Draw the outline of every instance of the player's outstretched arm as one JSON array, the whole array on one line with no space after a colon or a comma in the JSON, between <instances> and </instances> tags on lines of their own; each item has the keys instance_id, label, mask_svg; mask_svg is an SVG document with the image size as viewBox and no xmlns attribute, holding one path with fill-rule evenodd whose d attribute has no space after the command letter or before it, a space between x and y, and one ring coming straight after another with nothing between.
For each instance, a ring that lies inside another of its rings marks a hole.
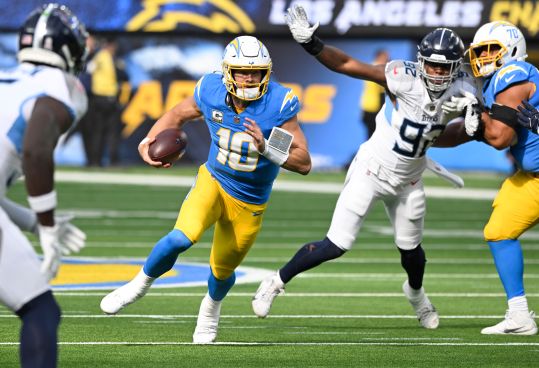
<instances>
[{"instance_id":1,"label":"player's outstretched arm","mask_svg":"<svg viewBox=\"0 0 539 368\"><path fill-rule=\"evenodd\" d=\"M139 143L138 150L141 157L147 164L156 167L170 167L171 163L164 164L159 161L153 161L149 156L148 152L150 144L154 141L156 136L163 130L171 128L180 128L188 121L196 119L202 116L202 114L197 105L193 96L191 96L174 106L172 109L168 111L160 118L156 122L152 127L145 138Z\"/></svg>"},{"instance_id":2,"label":"player's outstretched arm","mask_svg":"<svg viewBox=\"0 0 539 368\"><path fill-rule=\"evenodd\" d=\"M311 25L305 11L301 6L296 5L292 8L289 8L285 15L285 19L294 39L308 52L314 56L324 65L331 70L339 73L348 75L352 77L372 81L380 84L386 88L385 65L372 65L361 62L335 47L326 45L316 36L315 32L319 24Z\"/></svg>"}]
</instances>

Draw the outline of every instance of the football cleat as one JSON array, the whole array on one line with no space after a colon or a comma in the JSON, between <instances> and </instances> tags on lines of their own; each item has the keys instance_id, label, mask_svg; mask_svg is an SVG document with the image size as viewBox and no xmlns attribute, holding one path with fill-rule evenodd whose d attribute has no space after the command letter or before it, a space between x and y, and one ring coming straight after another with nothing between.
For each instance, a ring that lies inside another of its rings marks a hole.
<instances>
[{"instance_id":1,"label":"football cleat","mask_svg":"<svg viewBox=\"0 0 539 368\"><path fill-rule=\"evenodd\" d=\"M207 293L201 303L196 326L193 336L193 344L212 344L216 339L222 301L214 301Z\"/></svg>"},{"instance_id":2,"label":"football cleat","mask_svg":"<svg viewBox=\"0 0 539 368\"><path fill-rule=\"evenodd\" d=\"M125 307L130 304L131 304L145 295L149 289L154 279L144 274L142 269L137 276L131 281L108 294L101 300L100 307L103 312L107 314L116 314Z\"/></svg>"},{"instance_id":3,"label":"football cleat","mask_svg":"<svg viewBox=\"0 0 539 368\"><path fill-rule=\"evenodd\" d=\"M538 330L536 322L534 320L535 315L534 312L522 311L513 311L507 310L503 321L493 326L482 329L480 333L487 335L533 335L537 334Z\"/></svg>"},{"instance_id":4,"label":"football cleat","mask_svg":"<svg viewBox=\"0 0 539 368\"><path fill-rule=\"evenodd\" d=\"M279 294L284 294L284 284L277 273L276 273L269 276L262 281L257 291L252 300L252 307L255 314L260 318L264 318L268 315L274 300Z\"/></svg>"},{"instance_id":5,"label":"football cleat","mask_svg":"<svg viewBox=\"0 0 539 368\"><path fill-rule=\"evenodd\" d=\"M407 279L403 285L403 291L408 300L414 309L420 323L423 328L430 329L436 329L439 325L439 318L438 313L435 308L426 295L422 287L420 293L417 297L412 296L412 289L409 285Z\"/></svg>"}]
</instances>

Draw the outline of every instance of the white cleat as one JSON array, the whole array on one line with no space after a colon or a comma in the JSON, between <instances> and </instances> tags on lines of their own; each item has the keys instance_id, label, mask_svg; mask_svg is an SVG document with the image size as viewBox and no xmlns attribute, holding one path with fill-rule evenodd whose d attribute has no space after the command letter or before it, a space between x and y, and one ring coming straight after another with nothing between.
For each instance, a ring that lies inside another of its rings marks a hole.
<instances>
[{"instance_id":1,"label":"white cleat","mask_svg":"<svg viewBox=\"0 0 539 368\"><path fill-rule=\"evenodd\" d=\"M254 312L257 316L261 318L265 318L269 313L273 302L276 297L280 294L284 294L284 284L277 273L276 273L269 276L262 281L257 291L252 300L252 308Z\"/></svg>"},{"instance_id":2,"label":"white cleat","mask_svg":"<svg viewBox=\"0 0 539 368\"><path fill-rule=\"evenodd\" d=\"M125 307L144 296L149 289L154 279L144 274L142 269L136 277L131 281L108 294L101 300L100 307L104 313L113 315L116 314Z\"/></svg>"},{"instance_id":3,"label":"white cleat","mask_svg":"<svg viewBox=\"0 0 539 368\"><path fill-rule=\"evenodd\" d=\"M212 344L216 339L222 301L214 301L207 293L201 303L196 326L193 336L193 344Z\"/></svg>"},{"instance_id":4,"label":"white cleat","mask_svg":"<svg viewBox=\"0 0 539 368\"><path fill-rule=\"evenodd\" d=\"M438 313L435 308L426 295L423 288L419 289L421 290L419 296L412 296L412 289L409 285L407 279L403 285L403 291L408 300L414 309L415 312L422 327L429 329L436 329L439 325L439 318Z\"/></svg>"},{"instance_id":5,"label":"white cleat","mask_svg":"<svg viewBox=\"0 0 539 368\"><path fill-rule=\"evenodd\" d=\"M505 319L499 323L493 326L482 329L480 334L491 335L533 335L537 334L538 330L536 322L534 320L535 315L534 312L520 311L511 311L507 310L505 315Z\"/></svg>"}]
</instances>

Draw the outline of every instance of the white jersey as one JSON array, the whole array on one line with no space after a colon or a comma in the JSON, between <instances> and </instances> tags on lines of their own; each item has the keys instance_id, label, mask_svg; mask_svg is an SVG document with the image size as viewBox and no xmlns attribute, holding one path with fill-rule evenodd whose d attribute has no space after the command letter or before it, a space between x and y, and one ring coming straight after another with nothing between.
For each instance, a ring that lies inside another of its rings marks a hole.
<instances>
[{"instance_id":1,"label":"white jersey","mask_svg":"<svg viewBox=\"0 0 539 368\"><path fill-rule=\"evenodd\" d=\"M55 99L64 104L73 118L73 125L84 115L87 109L87 96L81 83L76 77L59 69L45 66L38 66L28 63L24 63L8 71L0 71L0 101L2 101L2 109L0 109L0 171L0 195L4 194L6 187L20 172L20 155L22 151L25 130L37 98L47 96Z\"/></svg>"},{"instance_id":2,"label":"white jersey","mask_svg":"<svg viewBox=\"0 0 539 368\"><path fill-rule=\"evenodd\" d=\"M388 179L395 184L407 182L420 176L426 166L425 152L443 131L448 123L449 118L445 116L441 108L442 103L454 96L462 95L462 91L468 91L480 97L480 89L471 75L465 71L461 71L458 77L440 97L435 99L431 98L425 85L420 76L418 64L413 62L398 60L387 63L385 72L388 89L394 99L387 97L384 105L376 117L376 129L372 137L361 148L369 151L376 160L378 164L391 173Z\"/></svg>"}]
</instances>

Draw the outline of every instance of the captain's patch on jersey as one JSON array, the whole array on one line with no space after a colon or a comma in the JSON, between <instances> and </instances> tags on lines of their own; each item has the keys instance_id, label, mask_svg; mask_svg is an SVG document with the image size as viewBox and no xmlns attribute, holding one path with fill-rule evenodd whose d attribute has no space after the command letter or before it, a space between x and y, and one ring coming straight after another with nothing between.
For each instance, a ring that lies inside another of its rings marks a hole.
<instances>
[{"instance_id":1,"label":"captain's patch on jersey","mask_svg":"<svg viewBox=\"0 0 539 368\"><path fill-rule=\"evenodd\" d=\"M212 121L213 121L217 123L222 123L223 121L223 112L222 112L218 110L212 110Z\"/></svg>"},{"instance_id":2,"label":"captain's patch on jersey","mask_svg":"<svg viewBox=\"0 0 539 368\"><path fill-rule=\"evenodd\" d=\"M63 259L57 276L51 283L53 290L83 290L114 289L130 281L140 270L144 263L143 260L94 259L82 259L71 258ZM207 280L210 274L210 268L208 264L188 263L175 264L173 268L154 281L152 287L164 288L202 286L207 285ZM248 267L237 267L236 272L236 283L258 283L273 271Z\"/></svg>"}]
</instances>

